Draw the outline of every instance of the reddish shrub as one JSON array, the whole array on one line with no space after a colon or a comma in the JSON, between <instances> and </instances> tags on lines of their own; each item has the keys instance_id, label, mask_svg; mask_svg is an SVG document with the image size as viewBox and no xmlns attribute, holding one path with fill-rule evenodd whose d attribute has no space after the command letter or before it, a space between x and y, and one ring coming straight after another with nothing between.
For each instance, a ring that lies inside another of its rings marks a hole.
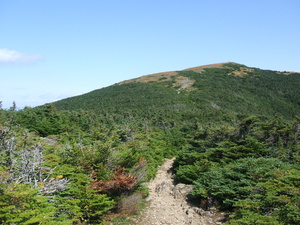
<instances>
[{"instance_id":1,"label":"reddish shrub","mask_svg":"<svg viewBox=\"0 0 300 225\"><path fill-rule=\"evenodd\" d=\"M111 179L107 181L95 180L91 182L91 186L97 190L109 195L120 195L125 192L131 190L136 184L136 177L133 176L125 173L125 168L121 167L118 167L114 173L112 178Z\"/></svg>"}]
</instances>

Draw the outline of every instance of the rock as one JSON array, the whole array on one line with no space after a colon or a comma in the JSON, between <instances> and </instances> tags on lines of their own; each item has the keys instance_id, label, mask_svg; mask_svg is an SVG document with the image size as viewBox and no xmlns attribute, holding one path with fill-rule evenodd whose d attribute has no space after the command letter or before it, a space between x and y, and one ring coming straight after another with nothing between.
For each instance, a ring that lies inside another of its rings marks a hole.
<instances>
[{"instance_id":1,"label":"rock","mask_svg":"<svg viewBox=\"0 0 300 225\"><path fill-rule=\"evenodd\" d=\"M178 198L182 197L181 193L176 189L175 189L171 192L175 199L179 199Z\"/></svg>"},{"instance_id":2,"label":"rock","mask_svg":"<svg viewBox=\"0 0 300 225\"><path fill-rule=\"evenodd\" d=\"M166 189L167 185L165 181L164 181L161 183L156 185L155 190L155 192L159 193L160 192L161 192Z\"/></svg>"},{"instance_id":3,"label":"rock","mask_svg":"<svg viewBox=\"0 0 300 225\"><path fill-rule=\"evenodd\" d=\"M207 216L212 216L214 214L210 211L204 211L204 214Z\"/></svg>"},{"instance_id":4,"label":"rock","mask_svg":"<svg viewBox=\"0 0 300 225\"><path fill-rule=\"evenodd\" d=\"M197 207L193 207L194 212L202 216L206 213L205 212L203 209Z\"/></svg>"},{"instance_id":5,"label":"rock","mask_svg":"<svg viewBox=\"0 0 300 225\"><path fill-rule=\"evenodd\" d=\"M182 183L180 183L176 185L177 190L178 189L182 189L185 188L186 185Z\"/></svg>"},{"instance_id":6,"label":"rock","mask_svg":"<svg viewBox=\"0 0 300 225\"><path fill-rule=\"evenodd\" d=\"M188 194L193 190L192 185L185 185L185 187L180 190L181 194L186 195Z\"/></svg>"},{"instance_id":7,"label":"rock","mask_svg":"<svg viewBox=\"0 0 300 225\"><path fill-rule=\"evenodd\" d=\"M178 184L172 189L173 194L177 199L179 196L178 192L179 194L180 192L180 196L184 196L188 195L191 192L193 188L192 189L192 185L188 185L180 183Z\"/></svg>"},{"instance_id":8,"label":"rock","mask_svg":"<svg viewBox=\"0 0 300 225\"><path fill-rule=\"evenodd\" d=\"M152 200L152 198L153 197L149 196L145 198L145 202L146 200L147 202Z\"/></svg>"}]
</instances>

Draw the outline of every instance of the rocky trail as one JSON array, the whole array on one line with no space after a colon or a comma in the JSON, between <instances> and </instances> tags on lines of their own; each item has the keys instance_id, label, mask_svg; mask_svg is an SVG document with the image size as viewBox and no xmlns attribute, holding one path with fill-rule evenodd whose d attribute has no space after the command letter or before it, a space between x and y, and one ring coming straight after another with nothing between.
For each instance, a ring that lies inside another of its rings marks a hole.
<instances>
[{"instance_id":1,"label":"rocky trail","mask_svg":"<svg viewBox=\"0 0 300 225\"><path fill-rule=\"evenodd\" d=\"M190 205L187 201L187 195L192 189L191 185L180 184L174 185L174 176L171 171L174 159L166 159L164 164L159 169L155 179L146 184L149 189L150 194L147 200L149 203L148 207L141 212L140 218L136 219L135 224L150 225L204 225L221 224L222 214L218 214L212 211L206 211L200 208Z\"/></svg>"}]
</instances>

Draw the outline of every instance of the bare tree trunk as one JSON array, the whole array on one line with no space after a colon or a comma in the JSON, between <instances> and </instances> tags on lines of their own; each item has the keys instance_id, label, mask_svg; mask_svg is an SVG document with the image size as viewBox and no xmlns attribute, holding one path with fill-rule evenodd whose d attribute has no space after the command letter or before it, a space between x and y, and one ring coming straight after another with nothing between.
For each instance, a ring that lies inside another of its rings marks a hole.
<instances>
[{"instance_id":1,"label":"bare tree trunk","mask_svg":"<svg viewBox=\"0 0 300 225\"><path fill-rule=\"evenodd\" d=\"M62 191L66 189L66 185L71 182L67 179L60 179L48 178L52 175L54 168L47 168L43 167L44 160L43 159L43 149L41 143L36 143L35 146L28 146L29 134L25 131L23 142L16 144L16 141L14 135L11 131L11 129L0 129L0 164L4 165L7 169L7 179L1 179L0 182L10 183L13 182L17 184L20 183L27 183L31 184L33 188L39 188L43 182L43 187L39 192L46 193L51 193L58 192ZM20 150L16 146L21 146Z\"/></svg>"}]
</instances>

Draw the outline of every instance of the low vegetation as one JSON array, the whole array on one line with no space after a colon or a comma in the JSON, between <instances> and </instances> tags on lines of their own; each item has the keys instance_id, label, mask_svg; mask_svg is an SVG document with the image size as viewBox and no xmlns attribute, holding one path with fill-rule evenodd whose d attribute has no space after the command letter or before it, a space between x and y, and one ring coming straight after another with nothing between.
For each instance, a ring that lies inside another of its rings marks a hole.
<instances>
[{"instance_id":1,"label":"low vegetation","mask_svg":"<svg viewBox=\"0 0 300 225\"><path fill-rule=\"evenodd\" d=\"M142 183L154 177L158 166L162 163L164 158L176 157L174 167L178 181L194 185L194 190L191 197L205 208L212 207L230 212L229 224L299 224L300 178L299 166L300 152L300 119L298 114L300 110L299 94L300 75L295 73L288 74L245 67L239 64L229 63L220 68L205 68L200 71L181 71L170 73L170 77L148 82L130 82L118 84L82 95L34 108L27 107L17 111L15 104L8 110L0 109L0 224L99 224L109 219L108 215L121 211L126 212L133 211L125 208L125 199L131 196L146 196L147 192ZM189 86L185 89L177 85L178 77L189 79Z\"/></svg>"},{"instance_id":2,"label":"low vegetation","mask_svg":"<svg viewBox=\"0 0 300 225\"><path fill-rule=\"evenodd\" d=\"M300 192L300 173L299 169L300 151L299 147L300 135L300 117L291 122L286 122L278 118L267 121L252 117L244 120L233 126L218 127L206 129L202 127L190 134L189 139L178 155L175 165L177 179L181 182L194 184L194 189L191 196L199 201L204 209L213 206L221 210L226 210L232 212L230 224L300 224L299 208Z\"/></svg>"}]
</instances>

